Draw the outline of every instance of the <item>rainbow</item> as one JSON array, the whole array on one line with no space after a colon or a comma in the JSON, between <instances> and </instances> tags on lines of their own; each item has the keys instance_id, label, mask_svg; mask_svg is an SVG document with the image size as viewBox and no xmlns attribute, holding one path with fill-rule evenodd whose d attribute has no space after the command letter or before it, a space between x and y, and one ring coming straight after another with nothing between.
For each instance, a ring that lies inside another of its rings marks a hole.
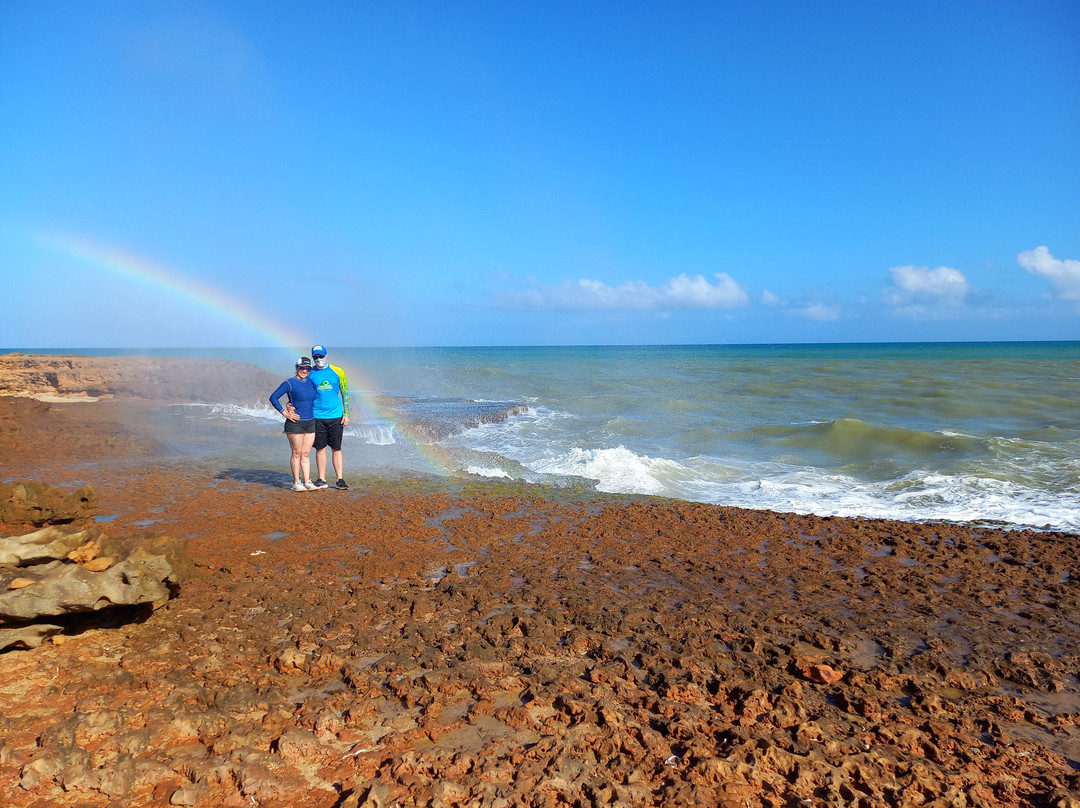
<instances>
[{"instance_id":1,"label":"rainbow","mask_svg":"<svg viewBox=\"0 0 1080 808\"><path fill-rule=\"evenodd\" d=\"M214 286L183 275L154 261L127 251L84 238L52 232L39 234L39 241L45 246L122 278L160 291L174 298L178 297L268 340L268 347L281 348L304 354L312 343L310 334L292 329L270 319L241 299L229 296ZM381 420L396 423L396 416L370 393L375 387L355 368L345 368L349 379L351 410L365 421ZM420 443L408 437L404 430L397 429L395 434L414 449L430 466L433 473L443 476L455 474L455 467L443 447Z\"/></svg>"},{"instance_id":2,"label":"rainbow","mask_svg":"<svg viewBox=\"0 0 1080 808\"><path fill-rule=\"evenodd\" d=\"M79 237L55 233L40 235L41 242L48 247L95 266L121 278L164 292L171 297L186 300L229 321L268 339L271 346L306 351L302 346L312 344L309 335L274 322L250 306L246 301L228 295L218 288L183 275L156 262L121 249Z\"/></svg>"}]
</instances>

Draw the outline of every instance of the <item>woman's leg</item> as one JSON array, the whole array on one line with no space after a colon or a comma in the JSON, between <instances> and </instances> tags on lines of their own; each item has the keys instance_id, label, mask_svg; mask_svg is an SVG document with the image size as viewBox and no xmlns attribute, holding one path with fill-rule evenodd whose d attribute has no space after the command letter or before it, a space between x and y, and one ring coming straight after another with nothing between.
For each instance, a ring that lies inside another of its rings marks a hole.
<instances>
[{"instance_id":1,"label":"woman's leg","mask_svg":"<svg viewBox=\"0 0 1080 808\"><path fill-rule=\"evenodd\" d=\"M315 438L315 432L307 433L300 435L303 439L301 446L300 466L303 474L303 480L306 482L311 480L310 473L310 454Z\"/></svg>"},{"instance_id":2,"label":"woman's leg","mask_svg":"<svg viewBox=\"0 0 1080 808\"><path fill-rule=\"evenodd\" d=\"M291 450L290 466L294 481L294 483L301 482L301 460L304 455L303 450L303 444L308 435L299 433L286 433L288 438Z\"/></svg>"}]
</instances>

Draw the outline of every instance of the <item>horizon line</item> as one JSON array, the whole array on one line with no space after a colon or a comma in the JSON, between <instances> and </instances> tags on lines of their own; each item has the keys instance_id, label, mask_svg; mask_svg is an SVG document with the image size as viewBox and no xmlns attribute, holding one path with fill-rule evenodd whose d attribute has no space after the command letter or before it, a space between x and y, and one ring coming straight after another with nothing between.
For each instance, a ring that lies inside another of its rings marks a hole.
<instances>
[{"instance_id":1,"label":"horizon line","mask_svg":"<svg viewBox=\"0 0 1080 808\"><path fill-rule=\"evenodd\" d=\"M877 340L784 342L668 343L551 343L515 344L349 345L336 346L333 350L371 350L492 349L555 348L656 348L679 347L765 347L788 346L950 345L1063 344L1080 343L1080 339L1011 339L1007 340ZM94 346L82 345L55 347L34 346L16 347L0 347L0 354L29 353L89 350L98 351L171 351L214 350L223 351L276 350L285 351L289 348L268 345L250 346L195 345L175 346Z\"/></svg>"}]
</instances>

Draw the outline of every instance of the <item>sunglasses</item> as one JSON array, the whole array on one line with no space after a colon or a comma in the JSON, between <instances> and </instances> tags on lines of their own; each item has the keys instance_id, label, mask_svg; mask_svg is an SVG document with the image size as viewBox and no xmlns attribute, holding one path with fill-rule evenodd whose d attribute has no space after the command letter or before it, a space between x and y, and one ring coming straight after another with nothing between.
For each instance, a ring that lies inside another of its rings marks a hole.
<instances>
[{"instance_id":1,"label":"sunglasses","mask_svg":"<svg viewBox=\"0 0 1080 808\"><path fill-rule=\"evenodd\" d=\"M310 372L311 368L306 366L302 367L299 366L296 368L297 372Z\"/></svg>"}]
</instances>

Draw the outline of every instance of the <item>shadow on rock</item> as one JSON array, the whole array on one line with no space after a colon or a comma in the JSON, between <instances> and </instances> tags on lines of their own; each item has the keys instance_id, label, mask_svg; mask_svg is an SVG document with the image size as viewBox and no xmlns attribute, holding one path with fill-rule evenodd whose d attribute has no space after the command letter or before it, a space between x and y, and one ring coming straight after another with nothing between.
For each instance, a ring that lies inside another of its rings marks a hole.
<instances>
[{"instance_id":1,"label":"shadow on rock","mask_svg":"<svg viewBox=\"0 0 1080 808\"><path fill-rule=\"evenodd\" d=\"M292 478L287 474L282 472L263 469L245 469L231 468L220 471L216 476L216 480L231 479L249 483L253 483L277 488L288 487L292 485Z\"/></svg>"}]
</instances>

